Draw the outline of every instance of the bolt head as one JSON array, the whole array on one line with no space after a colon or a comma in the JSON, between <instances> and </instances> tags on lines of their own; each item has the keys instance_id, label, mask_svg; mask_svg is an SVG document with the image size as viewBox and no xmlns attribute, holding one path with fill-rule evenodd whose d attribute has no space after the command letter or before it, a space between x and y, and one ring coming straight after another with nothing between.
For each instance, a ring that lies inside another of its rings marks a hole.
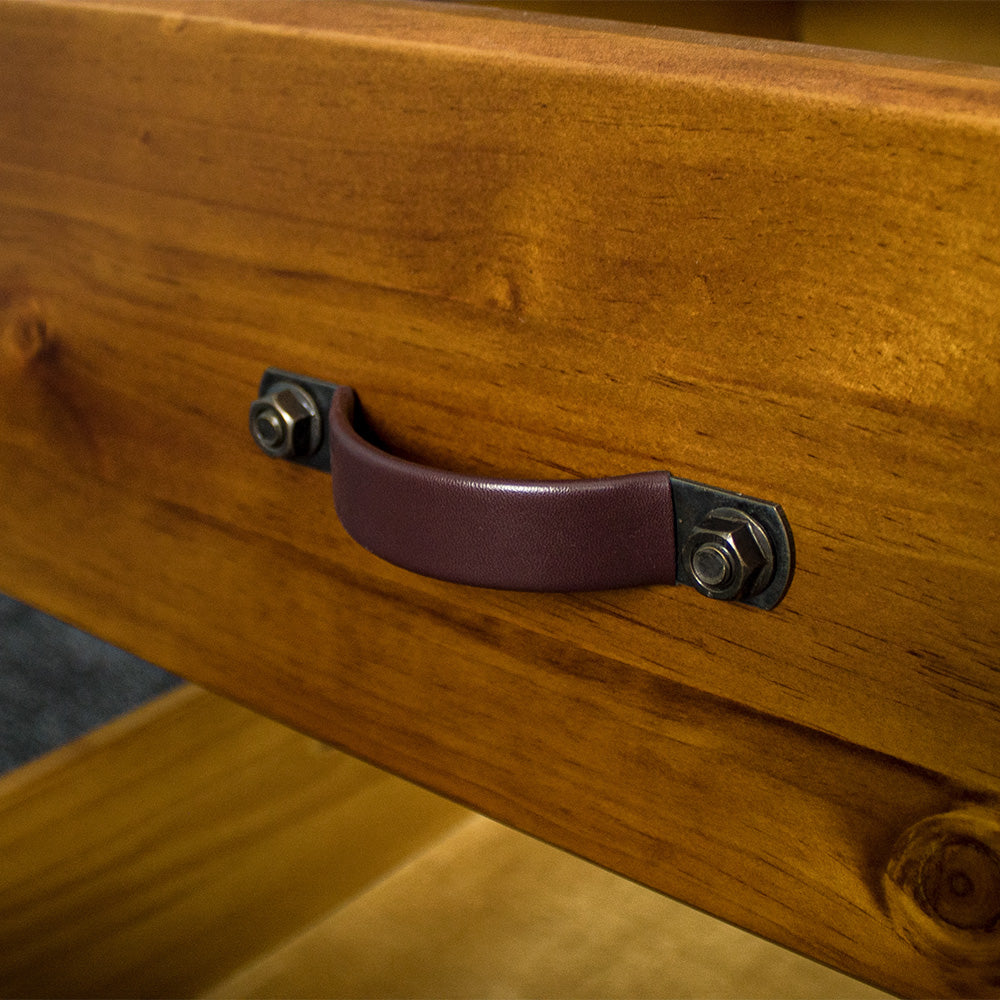
<instances>
[{"instance_id":1,"label":"bolt head","mask_svg":"<svg viewBox=\"0 0 1000 1000\"><path fill-rule=\"evenodd\" d=\"M717 587L723 587L727 586L736 570L732 556L725 547L713 541L706 541L695 550L691 559L693 572L696 578L706 586Z\"/></svg>"},{"instance_id":2,"label":"bolt head","mask_svg":"<svg viewBox=\"0 0 1000 1000\"><path fill-rule=\"evenodd\" d=\"M321 441L321 419L315 403L310 395L301 387L288 383L279 383L251 405L249 422L251 434L260 448L272 457L283 458L307 457L316 451Z\"/></svg>"},{"instance_id":3,"label":"bolt head","mask_svg":"<svg viewBox=\"0 0 1000 1000\"><path fill-rule=\"evenodd\" d=\"M272 448L280 447L286 437L286 427L279 414L272 408L266 408L257 413L253 430L254 437L261 445Z\"/></svg>"},{"instance_id":4,"label":"bolt head","mask_svg":"<svg viewBox=\"0 0 1000 1000\"><path fill-rule=\"evenodd\" d=\"M727 508L720 508L710 512L692 533L688 540L682 557L697 589L707 596L722 600L736 600L755 595L765 589L773 574L774 565L772 548L765 532L752 518L742 512Z\"/></svg>"}]
</instances>

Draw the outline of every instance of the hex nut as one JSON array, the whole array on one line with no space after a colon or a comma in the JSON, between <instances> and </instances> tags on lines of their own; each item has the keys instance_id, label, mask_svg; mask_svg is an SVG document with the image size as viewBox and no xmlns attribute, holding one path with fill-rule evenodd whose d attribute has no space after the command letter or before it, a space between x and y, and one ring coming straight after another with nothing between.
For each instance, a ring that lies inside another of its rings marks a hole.
<instances>
[{"instance_id":1,"label":"hex nut","mask_svg":"<svg viewBox=\"0 0 1000 1000\"><path fill-rule=\"evenodd\" d=\"M307 391L292 383L280 382L271 387L271 391L251 404L249 418L250 432L258 446L267 454L277 458L303 458L312 455L319 447L322 437L321 418L315 402Z\"/></svg>"},{"instance_id":2,"label":"hex nut","mask_svg":"<svg viewBox=\"0 0 1000 1000\"><path fill-rule=\"evenodd\" d=\"M737 600L756 595L765 589L773 576L774 560L772 547L765 531L748 514L729 508L717 508L709 513L697 526L687 541L682 557L696 588L706 596L721 600Z\"/></svg>"}]
</instances>

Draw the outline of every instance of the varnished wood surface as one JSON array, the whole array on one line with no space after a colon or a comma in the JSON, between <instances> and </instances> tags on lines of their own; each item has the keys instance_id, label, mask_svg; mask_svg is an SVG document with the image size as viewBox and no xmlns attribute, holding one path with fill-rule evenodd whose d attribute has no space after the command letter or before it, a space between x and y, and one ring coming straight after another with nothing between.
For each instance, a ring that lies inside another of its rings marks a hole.
<instances>
[{"instance_id":1,"label":"varnished wood surface","mask_svg":"<svg viewBox=\"0 0 1000 1000\"><path fill-rule=\"evenodd\" d=\"M605 997L626 1000L783 1000L877 1000L888 995L668 899L482 817L476 817L449 833L315 924L214 987L207 995L216 998L411 998L466 1000L470 997L546 997L558 1000Z\"/></svg>"},{"instance_id":2,"label":"varnished wood surface","mask_svg":"<svg viewBox=\"0 0 1000 1000\"><path fill-rule=\"evenodd\" d=\"M991 992L997 954L972 964L947 957L893 922L882 885L894 846L914 822L976 802L993 809L1000 786L996 609L1000 596L997 217L1000 79L980 71L629 28L620 32L397 5L198 6L196 16L77 5L7 3L0 7L0 290L4 311L0 375L0 587L185 675L628 875L900 992ZM678 589L558 596L471 591L413 577L364 554L337 527L324 478L264 459L248 440L245 414L262 368L272 364L355 385L378 432L404 455L453 468L514 476L605 475L658 468L782 502L795 531L799 571L784 605L769 615L723 606Z\"/></svg>"},{"instance_id":3,"label":"varnished wood surface","mask_svg":"<svg viewBox=\"0 0 1000 1000\"><path fill-rule=\"evenodd\" d=\"M167 696L0 780L0 941L0 996L436 997L453 996L765 997L872 998L879 992L429 794L212 695L190 687Z\"/></svg>"},{"instance_id":4,"label":"varnished wood surface","mask_svg":"<svg viewBox=\"0 0 1000 1000\"><path fill-rule=\"evenodd\" d=\"M297 934L468 817L464 810L233 704L192 688L181 689L0 781L0 997L195 996Z\"/></svg>"}]
</instances>

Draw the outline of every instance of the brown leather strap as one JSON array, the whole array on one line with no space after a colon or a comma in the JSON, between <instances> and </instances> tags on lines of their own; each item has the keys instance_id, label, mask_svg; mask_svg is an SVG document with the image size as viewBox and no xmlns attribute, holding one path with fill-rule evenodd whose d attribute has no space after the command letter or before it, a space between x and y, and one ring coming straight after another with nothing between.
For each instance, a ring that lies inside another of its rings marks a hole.
<instances>
[{"instance_id":1,"label":"brown leather strap","mask_svg":"<svg viewBox=\"0 0 1000 1000\"><path fill-rule=\"evenodd\" d=\"M454 582L503 589L538 591L593 590L675 582L674 523L669 473L651 472L610 478L561 481L513 481L479 478L432 469L392 456L363 439L354 428L356 397L352 389L340 386L334 394L329 416L331 465L336 510L345 529L360 544L379 557L420 574Z\"/></svg>"}]
</instances>

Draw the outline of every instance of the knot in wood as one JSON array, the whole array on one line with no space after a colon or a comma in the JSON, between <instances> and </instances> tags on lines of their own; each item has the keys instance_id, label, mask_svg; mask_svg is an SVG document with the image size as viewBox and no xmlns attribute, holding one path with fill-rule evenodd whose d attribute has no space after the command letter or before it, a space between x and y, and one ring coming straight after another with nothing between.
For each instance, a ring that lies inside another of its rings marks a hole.
<instances>
[{"instance_id":1,"label":"knot in wood","mask_svg":"<svg viewBox=\"0 0 1000 1000\"><path fill-rule=\"evenodd\" d=\"M13 360L16 365L23 367L45 354L50 346L51 340L45 316L39 303L34 299L19 302L9 308L0 325L0 342L6 355Z\"/></svg>"},{"instance_id":2,"label":"knot in wood","mask_svg":"<svg viewBox=\"0 0 1000 1000\"><path fill-rule=\"evenodd\" d=\"M920 951L967 967L986 966L1000 974L1000 812L983 807L973 806L929 817L908 828L897 842L887 866L884 881L887 902L898 930Z\"/></svg>"},{"instance_id":3,"label":"knot in wood","mask_svg":"<svg viewBox=\"0 0 1000 1000\"><path fill-rule=\"evenodd\" d=\"M980 841L968 837L945 842L927 858L922 867L919 888L920 896L925 907L929 912L952 926L969 930L994 931L1000 923L1000 859L994 851Z\"/></svg>"}]
</instances>

